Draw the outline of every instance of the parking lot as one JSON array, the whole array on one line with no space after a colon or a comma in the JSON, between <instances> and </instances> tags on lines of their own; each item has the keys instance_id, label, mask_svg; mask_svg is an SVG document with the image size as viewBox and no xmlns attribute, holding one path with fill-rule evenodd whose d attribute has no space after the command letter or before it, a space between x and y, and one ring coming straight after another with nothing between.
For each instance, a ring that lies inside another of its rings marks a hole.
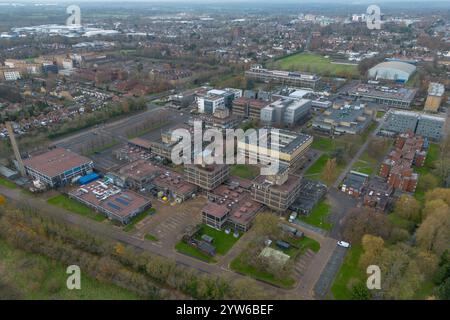
<instances>
[{"instance_id":1,"label":"parking lot","mask_svg":"<svg viewBox=\"0 0 450 320\"><path fill-rule=\"evenodd\" d=\"M194 199L191 199L180 204L174 204L163 202L159 200L153 200L152 204L156 211L154 215L147 217L136 225L136 231L133 235L137 238L142 239L148 234L155 236L160 244L168 249L172 250L177 242L181 239L183 232L186 226L196 224L201 222L201 209L207 202L206 198L202 196L198 196Z\"/></svg>"}]
</instances>

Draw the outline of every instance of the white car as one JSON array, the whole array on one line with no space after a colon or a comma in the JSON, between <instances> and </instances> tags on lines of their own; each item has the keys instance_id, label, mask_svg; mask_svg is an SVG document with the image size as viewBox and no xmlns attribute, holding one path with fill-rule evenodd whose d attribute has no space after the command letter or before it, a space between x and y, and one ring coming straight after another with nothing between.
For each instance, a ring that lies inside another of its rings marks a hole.
<instances>
[{"instance_id":1,"label":"white car","mask_svg":"<svg viewBox=\"0 0 450 320\"><path fill-rule=\"evenodd\" d=\"M341 247L347 248L351 247L350 243L343 241L339 241L338 240L337 245Z\"/></svg>"}]
</instances>

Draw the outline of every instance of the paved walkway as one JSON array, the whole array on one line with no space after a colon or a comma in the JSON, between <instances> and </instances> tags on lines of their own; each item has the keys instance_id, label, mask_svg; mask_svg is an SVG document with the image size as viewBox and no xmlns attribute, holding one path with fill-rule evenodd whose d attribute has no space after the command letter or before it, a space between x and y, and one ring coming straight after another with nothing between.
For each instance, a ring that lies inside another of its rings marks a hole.
<instances>
[{"instance_id":1,"label":"paved walkway","mask_svg":"<svg viewBox=\"0 0 450 320\"><path fill-rule=\"evenodd\" d=\"M9 189L0 185L0 194L2 194L10 201L19 205L24 205L36 210L42 215L60 222L75 226L102 237L127 244L141 250L149 251L155 254L169 258L174 260L177 264L192 268L202 273L219 275L233 279L248 279L248 277L235 273L228 268L229 263L237 256L242 249L251 238L251 231L243 236L223 259L218 264L210 264L188 256L179 253L160 242L148 241L134 235L125 232L120 228L114 227L106 223L100 223L63 209L55 207L49 204L42 198L26 194L20 189ZM336 240L313 231L298 225L292 225L303 232L306 236L319 242L321 246L320 251L312 257L307 268L303 273L298 287L292 290L286 290L258 281L258 285L264 288L264 290L272 296L282 299L288 297L292 299L314 299L314 287L336 247ZM174 231L168 231L174 233Z\"/></svg>"},{"instance_id":2,"label":"paved walkway","mask_svg":"<svg viewBox=\"0 0 450 320\"><path fill-rule=\"evenodd\" d=\"M345 178L347 175L352 169L354 165L359 159L367 148L372 138L377 136L379 131L384 123L384 119L380 119L377 127L369 136L349 163L336 180L334 184L333 185L334 188L338 188L340 184Z\"/></svg>"}]
</instances>

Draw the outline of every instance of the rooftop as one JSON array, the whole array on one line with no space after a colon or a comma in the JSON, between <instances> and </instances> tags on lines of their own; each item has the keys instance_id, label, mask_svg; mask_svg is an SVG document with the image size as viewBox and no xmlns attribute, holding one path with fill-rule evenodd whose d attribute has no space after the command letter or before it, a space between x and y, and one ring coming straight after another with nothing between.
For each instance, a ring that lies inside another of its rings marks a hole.
<instances>
[{"instance_id":1,"label":"rooftop","mask_svg":"<svg viewBox=\"0 0 450 320\"><path fill-rule=\"evenodd\" d=\"M348 90L350 94L359 95L365 95L383 98L390 99L396 99L404 101L407 101L411 102L414 98L417 92L417 89L412 89L401 87L390 87L368 84L357 84Z\"/></svg>"},{"instance_id":2,"label":"rooftop","mask_svg":"<svg viewBox=\"0 0 450 320\"><path fill-rule=\"evenodd\" d=\"M134 213L139 209L150 203L150 200L130 190L123 190L113 185L97 180L81 187L72 190L68 194L88 203L93 206L102 208L103 210L111 213L117 216L126 217Z\"/></svg>"},{"instance_id":3,"label":"rooftop","mask_svg":"<svg viewBox=\"0 0 450 320\"><path fill-rule=\"evenodd\" d=\"M71 151L61 148L55 148L44 153L39 155L33 156L23 161L25 166L37 171L49 177L53 177L63 173L76 167L81 166L85 164L92 163L92 160L86 157L77 154Z\"/></svg>"},{"instance_id":4,"label":"rooftop","mask_svg":"<svg viewBox=\"0 0 450 320\"><path fill-rule=\"evenodd\" d=\"M143 177L158 173L164 170L164 169L156 166L152 164L148 161L142 159L131 163L127 164L120 168L119 167L118 173L122 176L128 177L133 179L138 180Z\"/></svg>"}]
</instances>

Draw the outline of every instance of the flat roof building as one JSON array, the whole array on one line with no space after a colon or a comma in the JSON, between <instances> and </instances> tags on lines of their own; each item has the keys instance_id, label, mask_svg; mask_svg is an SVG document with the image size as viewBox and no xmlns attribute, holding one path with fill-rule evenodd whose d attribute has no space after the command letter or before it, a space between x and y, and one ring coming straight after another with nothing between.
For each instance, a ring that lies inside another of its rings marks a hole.
<instances>
[{"instance_id":1,"label":"flat roof building","mask_svg":"<svg viewBox=\"0 0 450 320\"><path fill-rule=\"evenodd\" d=\"M313 128L317 130L324 131L334 134L359 134L365 130L370 124L373 118L373 111L368 109L365 105L361 105L357 106L353 105L345 105L341 106L335 105L316 117L313 122Z\"/></svg>"},{"instance_id":2,"label":"flat roof building","mask_svg":"<svg viewBox=\"0 0 450 320\"><path fill-rule=\"evenodd\" d=\"M246 232L250 228L257 213L261 210L262 206L261 204L252 200L249 188L246 188L247 182L242 185L234 180L230 183L221 185L207 194L209 202L202 211L202 219L205 224L220 230L225 224L235 230ZM213 206L210 205L212 202Z\"/></svg>"},{"instance_id":3,"label":"flat roof building","mask_svg":"<svg viewBox=\"0 0 450 320\"><path fill-rule=\"evenodd\" d=\"M274 176L259 176L253 181L252 195L254 200L263 204L276 211L285 211L292 205L299 194L301 186L301 178L302 177L290 174L285 170Z\"/></svg>"},{"instance_id":4,"label":"flat roof building","mask_svg":"<svg viewBox=\"0 0 450 320\"><path fill-rule=\"evenodd\" d=\"M88 174L92 172L94 165L92 160L86 157L77 154L71 151L58 147L41 154L23 160L26 173L34 179L40 181L50 187L57 187L69 184L72 180L74 178Z\"/></svg>"},{"instance_id":5,"label":"flat roof building","mask_svg":"<svg viewBox=\"0 0 450 320\"><path fill-rule=\"evenodd\" d=\"M387 114L385 123L381 130L381 134L391 135L405 133L409 131L427 138L434 141L439 141L443 138L446 121L446 117L435 115L429 115L417 112L394 110L390 110Z\"/></svg>"},{"instance_id":6,"label":"flat roof building","mask_svg":"<svg viewBox=\"0 0 450 320\"><path fill-rule=\"evenodd\" d=\"M222 90L217 89L213 89L208 91L204 94L199 94L197 97L197 101L198 111L201 113L213 114L217 108L223 107L231 109L232 107L233 100L242 97L242 90L238 89L230 88L226 88Z\"/></svg>"},{"instance_id":7,"label":"flat roof building","mask_svg":"<svg viewBox=\"0 0 450 320\"><path fill-rule=\"evenodd\" d=\"M262 136L262 132L256 141L247 138L243 141L238 141L238 152L250 161L248 163L270 163L273 157L279 159L280 166L289 168L289 170L294 171L298 169L302 165L305 160L305 155L312 144L313 138L312 136L288 130L269 128L266 135ZM278 151L275 151L274 146L278 146Z\"/></svg>"},{"instance_id":8,"label":"flat roof building","mask_svg":"<svg viewBox=\"0 0 450 320\"><path fill-rule=\"evenodd\" d=\"M152 180L152 185L156 187L158 191L162 191L167 197L175 199L176 202L181 202L193 197L198 190L197 186L186 181L185 176L181 174L171 171L166 170L166 171L158 176Z\"/></svg>"},{"instance_id":9,"label":"flat roof building","mask_svg":"<svg viewBox=\"0 0 450 320\"><path fill-rule=\"evenodd\" d=\"M352 97L396 108L405 109L409 109L414 98L417 92L417 89L402 88L404 87L397 88L382 86L371 84L357 84L349 89L347 93Z\"/></svg>"},{"instance_id":10,"label":"flat roof building","mask_svg":"<svg viewBox=\"0 0 450 320\"><path fill-rule=\"evenodd\" d=\"M430 83L429 86L428 91L428 95L427 100L426 100L424 109L425 111L434 112L438 112L445 92L445 88L443 84L437 83Z\"/></svg>"},{"instance_id":11,"label":"flat roof building","mask_svg":"<svg viewBox=\"0 0 450 320\"><path fill-rule=\"evenodd\" d=\"M266 81L272 81L283 84L311 88L315 89L321 78L317 76L318 75L296 72L264 69L261 65L253 65L249 70L244 73L247 78L265 82Z\"/></svg>"},{"instance_id":12,"label":"flat roof building","mask_svg":"<svg viewBox=\"0 0 450 320\"><path fill-rule=\"evenodd\" d=\"M295 124L300 122L307 117L311 109L311 100L303 99L282 98L278 100L265 107L261 111L261 122L266 124L285 125L291 126Z\"/></svg>"},{"instance_id":13,"label":"flat roof building","mask_svg":"<svg viewBox=\"0 0 450 320\"><path fill-rule=\"evenodd\" d=\"M123 190L116 186L108 183L97 180L86 185L76 188L69 192L68 196L82 203L98 212L102 213L112 220L118 221L123 224L126 224L130 222L132 218L151 207L151 203L149 199L129 190Z\"/></svg>"},{"instance_id":14,"label":"flat roof building","mask_svg":"<svg viewBox=\"0 0 450 320\"><path fill-rule=\"evenodd\" d=\"M233 106L232 110L233 114L241 117L259 121L261 117L261 110L269 104L269 102L264 100L245 98L247 97L241 97L233 101Z\"/></svg>"},{"instance_id":15,"label":"flat roof building","mask_svg":"<svg viewBox=\"0 0 450 320\"><path fill-rule=\"evenodd\" d=\"M185 165L184 169L187 182L196 185L205 190L213 190L221 184L228 180L230 171L229 166L224 164L202 165L190 164L192 165Z\"/></svg>"},{"instance_id":16,"label":"flat roof building","mask_svg":"<svg viewBox=\"0 0 450 320\"><path fill-rule=\"evenodd\" d=\"M120 167L117 171L108 173L108 177L110 177L117 186L140 190L150 183L153 179L159 175L164 169L160 167L154 165L146 160L142 159L130 163Z\"/></svg>"}]
</instances>

